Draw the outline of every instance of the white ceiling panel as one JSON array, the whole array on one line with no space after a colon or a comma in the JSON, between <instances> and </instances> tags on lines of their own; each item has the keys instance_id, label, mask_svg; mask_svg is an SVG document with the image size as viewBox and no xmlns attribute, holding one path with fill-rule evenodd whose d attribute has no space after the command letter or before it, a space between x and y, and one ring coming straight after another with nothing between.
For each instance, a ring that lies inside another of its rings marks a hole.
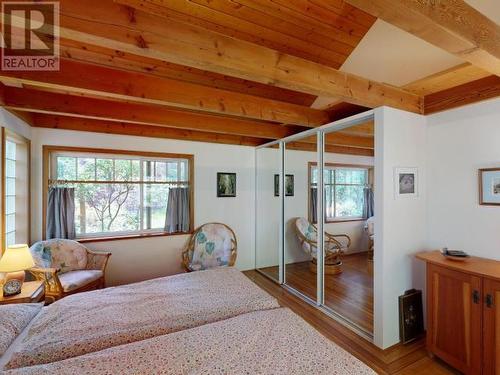
<instances>
[{"instance_id":1,"label":"white ceiling panel","mask_svg":"<svg viewBox=\"0 0 500 375\"><path fill-rule=\"evenodd\" d=\"M401 86L460 64L464 61L396 27L378 19L342 66L340 70L365 77L376 81L388 83L397 86Z\"/></svg>"},{"instance_id":2,"label":"white ceiling panel","mask_svg":"<svg viewBox=\"0 0 500 375\"><path fill-rule=\"evenodd\" d=\"M500 25L500 0L465 0L467 3L483 14L488 17L499 25Z\"/></svg>"}]
</instances>

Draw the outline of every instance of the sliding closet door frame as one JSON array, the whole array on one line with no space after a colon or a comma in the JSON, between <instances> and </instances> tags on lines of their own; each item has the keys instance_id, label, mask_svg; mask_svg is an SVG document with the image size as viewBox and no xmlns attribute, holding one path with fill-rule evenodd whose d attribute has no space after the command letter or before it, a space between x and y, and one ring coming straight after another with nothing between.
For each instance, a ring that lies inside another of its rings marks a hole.
<instances>
[{"instance_id":1,"label":"sliding closet door frame","mask_svg":"<svg viewBox=\"0 0 500 375\"><path fill-rule=\"evenodd\" d=\"M280 203L280 214L279 237L279 284L286 284L285 261L285 253L286 243L284 219L285 217L285 143L281 141L279 142L280 158L279 187Z\"/></svg>"},{"instance_id":2,"label":"sliding closet door frame","mask_svg":"<svg viewBox=\"0 0 500 375\"><path fill-rule=\"evenodd\" d=\"M326 314L343 324L357 331L356 327L346 323L336 314L332 314L332 310L324 305L324 214L324 181L323 177L324 169L325 134L328 133L342 130L369 120L374 118L374 109L369 111L311 129L305 131L288 137L270 142L256 147L257 150L263 148L274 146L279 146L280 154L279 190L280 194L279 257L279 284L283 285L289 290L310 304L314 302L317 307ZM286 275L285 266L286 262L285 211L285 175L286 171L285 167L286 143L301 139L308 136L317 136L318 191L317 211L322 217L317 224L318 233L317 274L317 292L316 301L295 290L294 288L286 285ZM371 341L373 337L367 337L361 330L357 333ZM255 249L255 255L257 255L257 246ZM257 190L255 196L257 200Z\"/></svg>"}]
</instances>

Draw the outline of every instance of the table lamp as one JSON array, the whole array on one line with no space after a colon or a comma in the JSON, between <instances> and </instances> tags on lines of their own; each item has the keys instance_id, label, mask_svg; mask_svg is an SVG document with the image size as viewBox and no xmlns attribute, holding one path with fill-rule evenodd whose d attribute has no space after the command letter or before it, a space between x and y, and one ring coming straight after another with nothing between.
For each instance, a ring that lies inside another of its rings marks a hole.
<instances>
[{"instance_id":1,"label":"table lamp","mask_svg":"<svg viewBox=\"0 0 500 375\"><path fill-rule=\"evenodd\" d=\"M3 289L3 297L19 294L21 291L23 283L25 279L25 270L35 266L29 247L25 244L15 245L8 246L4 254L0 260L0 272L5 272L7 274L4 280Z\"/></svg>"}]
</instances>

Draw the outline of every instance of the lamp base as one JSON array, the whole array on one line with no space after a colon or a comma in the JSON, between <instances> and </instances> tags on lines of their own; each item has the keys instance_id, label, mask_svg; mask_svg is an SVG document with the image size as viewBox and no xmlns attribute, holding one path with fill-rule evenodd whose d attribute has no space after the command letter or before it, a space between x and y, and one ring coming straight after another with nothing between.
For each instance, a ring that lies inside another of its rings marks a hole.
<instances>
[{"instance_id":1,"label":"lamp base","mask_svg":"<svg viewBox=\"0 0 500 375\"><path fill-rule=\"evenodd\" d=\"M16 295L21 293L22 289L22 285L25 280L25 271L19 271L17 272L13 272L7 273L4 280L3 289L3 296L6 297Z\"/></svg>"}]
</instances>

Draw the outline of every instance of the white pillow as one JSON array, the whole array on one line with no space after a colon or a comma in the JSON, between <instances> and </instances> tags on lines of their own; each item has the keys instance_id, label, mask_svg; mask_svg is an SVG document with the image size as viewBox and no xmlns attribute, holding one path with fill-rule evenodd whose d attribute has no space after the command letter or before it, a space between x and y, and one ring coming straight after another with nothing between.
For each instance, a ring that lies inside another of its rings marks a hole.
<instances>
[{"instance_id":1,"label":"white pillow","mask_svg":"<svg viewBox=\"0 0 500 375\"><path fill-rule=\"evenodd\" d=\"M7 349L16 338L37 314L41 309L44 303L29 303L25 304L12 304L0 306L0 356L4 354Z\"/></svg>"}]
</instances>

